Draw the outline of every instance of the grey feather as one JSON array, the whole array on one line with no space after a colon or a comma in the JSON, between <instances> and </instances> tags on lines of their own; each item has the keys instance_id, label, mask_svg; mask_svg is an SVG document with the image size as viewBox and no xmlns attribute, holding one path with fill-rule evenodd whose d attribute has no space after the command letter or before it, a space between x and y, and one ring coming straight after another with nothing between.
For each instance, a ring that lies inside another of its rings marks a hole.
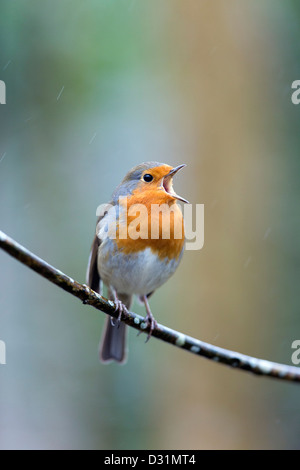
<instances>
[{"instance_id":1,"label":"grey feather","mask_svg":"<svg viewBox=\"0 0 300 470\"><path fill-rule=\"evenodd\" d=\"M112 325L110 317L107 317L105 326L99 347L99 357L101 362L105 363L109 362L114 361L121 363L125 363L127 358L127 325L122 322L118 325ZM130 309L132 298L132 296L122 295L118 295L118 297L128 309Z\"/></svg>"}]
</instances>

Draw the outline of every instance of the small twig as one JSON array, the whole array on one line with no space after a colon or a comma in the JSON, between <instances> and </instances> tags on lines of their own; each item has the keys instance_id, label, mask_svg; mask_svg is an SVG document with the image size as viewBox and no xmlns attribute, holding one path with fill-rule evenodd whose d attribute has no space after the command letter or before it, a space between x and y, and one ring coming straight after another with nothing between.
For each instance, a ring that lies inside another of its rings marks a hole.
<instances>
[{"instance_id":1,"label":"small twig","mask_svg":"<svg viewBox=\"0 0 300 470\"><path fill-rule=\"evenodd\" d=\"M245 355L209 344L171 329L159 323L152 333L152 336L185 350L214 361L223 364L258 375L270 377L288 381L300 382L300 368L272 362ZM84 284L80 284L68 276L47 263L42 259L33 254L4 233L0 231L0 247L12 256L33 270L61 288L80 299L84 303L90 305L115 318L119 316L113 301L106 299L95 292ZM131 312L122 314L122 321L134 328L142 332L149 333L149 327L144 321L143 317Z\"/></svg>"}]
</instances>

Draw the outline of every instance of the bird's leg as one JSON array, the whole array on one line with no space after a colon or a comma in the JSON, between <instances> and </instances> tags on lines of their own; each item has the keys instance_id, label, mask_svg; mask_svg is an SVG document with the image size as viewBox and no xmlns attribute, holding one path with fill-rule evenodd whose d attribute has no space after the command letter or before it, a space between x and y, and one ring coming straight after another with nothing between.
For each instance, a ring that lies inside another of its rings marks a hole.
<instances>
[{"instance_id":1,"label":"bird's leg","mask_svg":"<svg viewBox=\"0 0 300 470\"><path fill-rule=\"evenodd\" d=\"M150 309L150 308L146 294L140 298L143 300L146 310L146 316L144 320L148 323L150 328L146 341L147 342L150 338L154 329L157 327L157 322L154 317Z\"/></svg>"},{"instance_id":2,"label":"bird's leg","mask_svg":"<svg viewBox=\"0 0 300 470\"><path fill-rule=\"evenodd\" d=\"M114 298L114 302L116 305L115 312L119 310L119 314L117 319L115 320L112 316L111 319L111 325L119 327L121 321L122 313L129 313L127 308L124 303L120 300L118 298L116 290L111 286L109 288Z\"/></svg>"}]
</instances>

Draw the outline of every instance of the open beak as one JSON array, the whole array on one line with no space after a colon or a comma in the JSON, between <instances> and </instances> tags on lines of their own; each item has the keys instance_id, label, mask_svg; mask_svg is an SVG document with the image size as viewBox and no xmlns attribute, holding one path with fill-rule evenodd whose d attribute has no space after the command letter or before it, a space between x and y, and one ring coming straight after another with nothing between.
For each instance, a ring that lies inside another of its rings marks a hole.
<instances>
[{"instance_id":1,"label":"open beak","mask_svg":"<svg viewBox=\"0 0 300 470\"><path fill-rule=\"evenodd\" d=\"M167 175L163 177L162 186L165 191L174 198L184 202L184 203L188 203L188 201L182 197L181 196L177 195L173 189L173 176L181 169L187 166L185 165L187 164L181 164L171 170Z\"/></svg>"}]
</instances>

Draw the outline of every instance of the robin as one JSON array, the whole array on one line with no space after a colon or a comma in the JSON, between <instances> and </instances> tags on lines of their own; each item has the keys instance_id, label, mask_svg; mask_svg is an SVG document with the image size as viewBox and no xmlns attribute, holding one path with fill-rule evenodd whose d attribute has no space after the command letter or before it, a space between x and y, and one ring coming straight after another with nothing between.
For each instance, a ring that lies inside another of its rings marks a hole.
<instances>
[{"instance_id":1,"label":"robin","mask_svg":"<svg viewBox=\"0 0 300 470\"><path fill-rule=\"evenodd\" d=\"M184 230L182 213L177 201L189 202L174 192L172 182L174 176L185 164L174 167L159 162L145 162L131 169L113 193L111 203L105 206L97 222L97 227L90 254L87 273L87 283L92 289L101 294L103 283L107 286L109 298L114 301L119 312L118 320L114 322L113 318L107 318L106 324L100 344L99 353L101 363L115 361L121 363L126 362L126 334L127 326L121 320L122 312L130 310L134 294L144 303L146 310L145 322L149 324L148 340L157 324L151 312L148 300L155 290L168 280L177 268L184 250Z\"/></svg>"}]
</instances>

